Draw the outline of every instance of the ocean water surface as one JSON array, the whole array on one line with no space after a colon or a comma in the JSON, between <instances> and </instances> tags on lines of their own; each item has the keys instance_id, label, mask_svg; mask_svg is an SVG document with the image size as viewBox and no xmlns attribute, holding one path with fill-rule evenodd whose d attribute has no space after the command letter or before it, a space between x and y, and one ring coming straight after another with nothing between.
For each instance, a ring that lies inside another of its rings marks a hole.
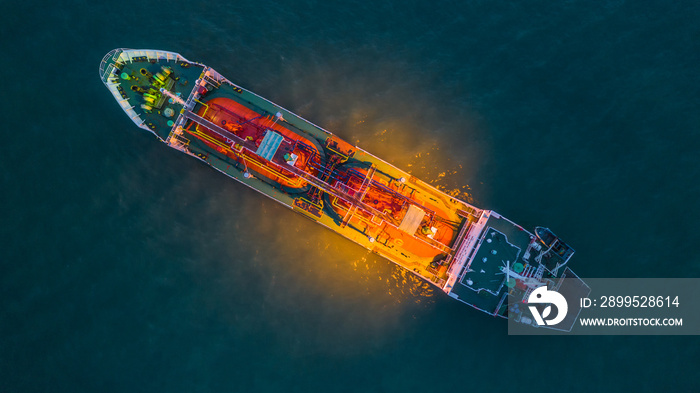
<instances>
[{"instance_id":1,"label":"ocean water surface","mask_svg":"<svg viewBox=\"0 0 700 393\"><path fill-rule=\"evenodd\" d=\"M700 180L700 5L691 1L445 2L392 1L331 3L322 1L144 2L15 2L6 4L0 22L5 55L0 210L0 392L366 392L555 390L571 392L608 391L697 391L700 343L696 337L508 337L506 324L455 301L401 269L157 141L133 125L101 83L96 70L104 54L116 47L165 49L211 66L234 81L427 181L483 208L493 209L526 227L549 226L577 250L571 266L582 277L699 277L698 236Z\"/></svg>"}]
</instances>

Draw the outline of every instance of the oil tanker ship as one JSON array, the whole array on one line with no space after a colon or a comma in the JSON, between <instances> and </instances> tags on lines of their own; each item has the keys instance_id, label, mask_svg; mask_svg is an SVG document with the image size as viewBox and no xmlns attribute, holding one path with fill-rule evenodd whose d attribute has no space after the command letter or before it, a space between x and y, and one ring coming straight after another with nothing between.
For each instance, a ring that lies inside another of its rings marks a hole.
<instances>
[{"instance_id":1,"label":"oil tanker ship","mask_svg":"<svg viewBox=\"0 0 700 393\"><path fill-rule=\"evenodd\" d=\"M493 211L481 209L446 194L400 169L283 108L233 83L210 67L187 59L177 53L159 50L138 50L119 48L106 54L99 67L100 78L124 111L135 124L169 146L184 153L408 270L444 291L447 295L493 316L508 317L508 296L524 301L534 289L546 285L551 288L561 284L561 277L576 277L567 264L575 251L546 228L538 227L531 232ZM519 322L531 323L527 317Z\"/></svg>"}]
</instances>

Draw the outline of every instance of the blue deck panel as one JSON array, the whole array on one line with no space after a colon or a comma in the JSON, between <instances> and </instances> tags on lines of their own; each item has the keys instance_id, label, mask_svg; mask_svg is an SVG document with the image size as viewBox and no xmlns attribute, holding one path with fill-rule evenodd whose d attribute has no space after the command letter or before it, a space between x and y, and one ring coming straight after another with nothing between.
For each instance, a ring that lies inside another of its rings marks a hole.
<instances>
[{"instance_id":1,"label":"blue deck panel","mask_svg":"<svg viewBox=\"0 0 700 393\"><path fill-rule=\"evenodd\" d=\"M256 152L256 154L266 160L271 161L278 149L284 139L282 135L271 130L268 130Z\"/></svg>"}]
</instances>

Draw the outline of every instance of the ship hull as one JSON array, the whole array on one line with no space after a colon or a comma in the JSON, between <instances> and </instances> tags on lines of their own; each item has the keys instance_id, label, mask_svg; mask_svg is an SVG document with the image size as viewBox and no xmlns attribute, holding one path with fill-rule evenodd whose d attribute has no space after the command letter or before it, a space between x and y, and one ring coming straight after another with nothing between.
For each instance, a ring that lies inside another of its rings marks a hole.
<instances>
[{"instance_id":1,"label":"ship hull","mask_svg":"<svg viewBox=\"0 0 700 393\"><path fill-rule=\"evenodd\" d=\"M494 316L507 316L507 295L524 295L508 285L507 277L500 272L501 260L488 258L498 252L533 269L538 255L532 246L537 240L530 232L492 211L478 208L445 193L297 115L235 84L205 64L190 61L177 53L154 50L116 49L106 55L100 66L100 76L122 108L138 127L150 132L167 145L199 160L228 176L404 268L431 283L452 297Z\"/></svg>"}]
</instances>

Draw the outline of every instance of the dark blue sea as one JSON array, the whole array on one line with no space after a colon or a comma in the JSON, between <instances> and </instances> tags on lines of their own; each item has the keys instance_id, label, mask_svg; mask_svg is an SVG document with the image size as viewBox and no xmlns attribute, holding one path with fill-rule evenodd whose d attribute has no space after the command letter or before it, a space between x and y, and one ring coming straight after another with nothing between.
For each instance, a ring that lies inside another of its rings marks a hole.
<instances>
[{"instance_id":1,"label":"dark blue sea","mask_svg":"<svg viewBox=\"0 0 700 393\"><path fill-rule=\"evenodd\" d=\"M570 264L581 277L700 277L700 207L700 4L696 1L397 1L351 2L303 1L41 2L29 1L3 3L0 26L3 57L0 147L0 392L503 392L507 391L616 392L699 391L700 338L692 336L600 336L508 337L506 323L461 304L391 264L192 159L166 147L134 125L103 86L96 71L104 54L117 47L165 49L208 64L234 81L445 190L460 190L463 198L504 215L526 227L549 226L578 251Z\"/></svg>"}]
</instances>

